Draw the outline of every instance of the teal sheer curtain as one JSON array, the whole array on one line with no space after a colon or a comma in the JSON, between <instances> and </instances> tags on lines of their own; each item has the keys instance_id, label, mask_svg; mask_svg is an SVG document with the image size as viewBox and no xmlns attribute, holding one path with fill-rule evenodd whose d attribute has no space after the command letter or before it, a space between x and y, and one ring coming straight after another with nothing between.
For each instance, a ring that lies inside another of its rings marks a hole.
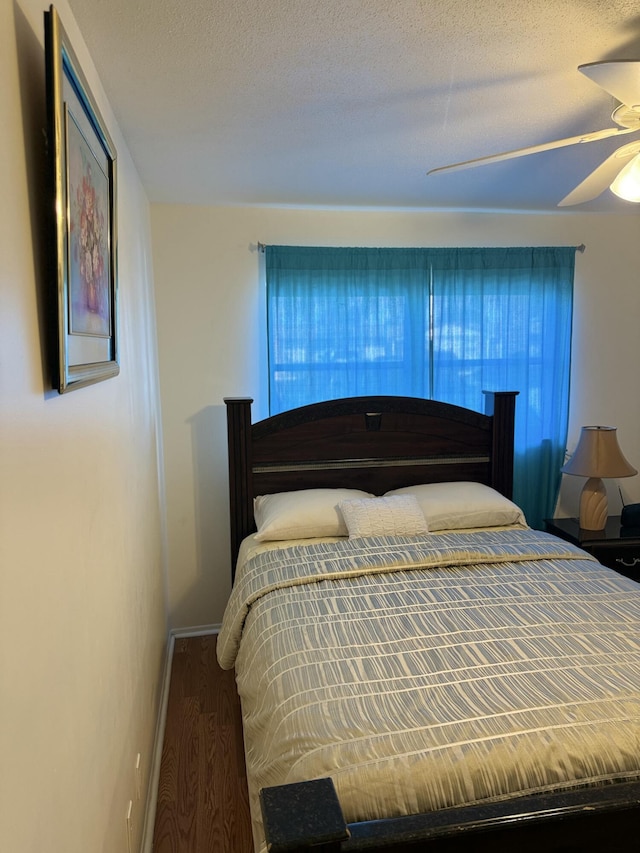
<instances>
[{"instance_id":1,"label":"teal sheer curtain","mask_svg":"<svg viewBox=\"0 0 640 853\"><path fill-rule=\"evenodd\" d=\"M319 400L369 394L392 394L424 396L426 363L428 358L429 276L424 255L420 250L397 251L382 249L323 249L266 246L266 258L270 396L270 413L274 413Z\"/></svg>"},{"instance_id":2,"label":"teal sheer curtain","mask_svg":"<svg viewBox=\"0 0 640 853\"><path fill-rule=\"evenodd\" d=\"M433 283L433 383L431 397L481 411L483 403L482 390L517 390L514 474L514 499L523 509L530 525L541 528L544 517L552 517L559 489L567 435L575 248L444 249L431 254Z\"/></svg>"},{"instance_id":3,"label":"teal sheer curtain","mask_svg":"<svg viewBox=\"0 0 640 853\"><path fill-rule=\"evenodd\" d=\"M575 247L416 249L387 249L266 246L270 410L271 414L316 401L365 394L394 394L428 397L483 411L483 390L517 390L514 496L532 526L539 527L555 508L567 434L574 261Z\"/></svg>"}]
</instances>

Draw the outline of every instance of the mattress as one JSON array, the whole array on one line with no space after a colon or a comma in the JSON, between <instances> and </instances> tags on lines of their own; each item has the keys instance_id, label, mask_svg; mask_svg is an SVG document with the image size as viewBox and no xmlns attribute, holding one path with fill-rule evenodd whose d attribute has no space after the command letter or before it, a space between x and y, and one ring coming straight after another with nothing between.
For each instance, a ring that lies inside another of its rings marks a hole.
<instances>
[{"instance_id":1,"label":"mattress","mask_svg":"<svg viewBox=\"0 0 640 853\"><path fill-rule=\"evenodd\" d=\"M243 714L246 758L256 851L265 849L257 794L262 787L329 776L333 779L347 822L397 816L539 792L640 778L640 586L606 568L576 546L529 528L404 537L377 537L245 548L218 640L219 663L225 668L235 667Z\"/></svg>"}]
</instances>

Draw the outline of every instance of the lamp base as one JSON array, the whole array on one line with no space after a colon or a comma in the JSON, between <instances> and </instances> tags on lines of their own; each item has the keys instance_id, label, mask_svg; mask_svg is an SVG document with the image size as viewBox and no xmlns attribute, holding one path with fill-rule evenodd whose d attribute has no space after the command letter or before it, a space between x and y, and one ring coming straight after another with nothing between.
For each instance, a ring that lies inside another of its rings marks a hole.
<instances>
[{"instance_id":1,"label":"lamp base","mask_svg":"<svg viewBox=\"0 0 640 853\"><path fill-rule=\"evenodd\" d=\"M606 489L601 478L592 477L587 480L582 490L580 499L579 520L580 528L587 530L596 531L604 529L608 515L608 505Z\"/></svg>"}]
</instances>

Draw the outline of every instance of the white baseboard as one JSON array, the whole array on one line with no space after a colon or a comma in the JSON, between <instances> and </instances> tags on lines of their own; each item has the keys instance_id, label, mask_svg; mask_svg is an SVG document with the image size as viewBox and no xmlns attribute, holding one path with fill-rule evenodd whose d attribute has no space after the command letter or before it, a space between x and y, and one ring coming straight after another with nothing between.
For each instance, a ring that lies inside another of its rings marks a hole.
<instances>
[{"instance_id":1,"label":"white baseboard","mask_svg":"<svg viewBox=\"0 0 640 853\"><path fill-rule=\"evenodd\" d=\"M219 633L221 625L217 624L211 624L209 625L195 626L193 627L177 629L172 629L171 634L176 638L202 636Z\"/></svg>"},{"instance_id":2,"label":"white baseboard","mask_svg":"<svg viewBox=\"0 0 640 853\"><path fill-rule=\"evenodd\" d=\"M163 746L174 648L176 639L214 634L219 633L220 625L206 625L189 628L179 629L172 629L169 633L163 675L150 772L149 787L146 805L144 825L140 853L152 853L153 840Z\"/></svg>"}]
</instances>

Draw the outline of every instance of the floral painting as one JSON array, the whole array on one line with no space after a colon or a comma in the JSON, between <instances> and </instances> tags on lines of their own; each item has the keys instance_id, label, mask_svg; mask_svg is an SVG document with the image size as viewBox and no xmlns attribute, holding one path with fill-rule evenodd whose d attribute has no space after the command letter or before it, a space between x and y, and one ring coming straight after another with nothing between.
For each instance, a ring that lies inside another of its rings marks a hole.
<instances>
[{"instance_id":1,"label":"floral painting","mask_svg":"<svg viewBox=\"0 0 640 853\"><path fill-rule=\"evenodd\" d=\"M109 285L110 281L109 210L109 182L79 128L69 112L68 131L68 165L69 185L68 189L69 219L69 332L73 334L109 336L111 329Z\"/></svg>"},{"instance_id":2,"label":"floral painting","mask_svg":"<svg viewBox=\"0 0 640 853\"><path fill-rule=\"evenodd\" d=\"M118 376L120 371L119 350L119 311L117 257L117 156L113 142L56 9L52 6L45 14L45 58L47 109L47 130L50 195L46 201L51 232L47 244L50 250L49 264L55 293L51 292L51 319L57 323L48 338L51 365L50 384L61 394Z\"/></svg>"}]
</instances>

